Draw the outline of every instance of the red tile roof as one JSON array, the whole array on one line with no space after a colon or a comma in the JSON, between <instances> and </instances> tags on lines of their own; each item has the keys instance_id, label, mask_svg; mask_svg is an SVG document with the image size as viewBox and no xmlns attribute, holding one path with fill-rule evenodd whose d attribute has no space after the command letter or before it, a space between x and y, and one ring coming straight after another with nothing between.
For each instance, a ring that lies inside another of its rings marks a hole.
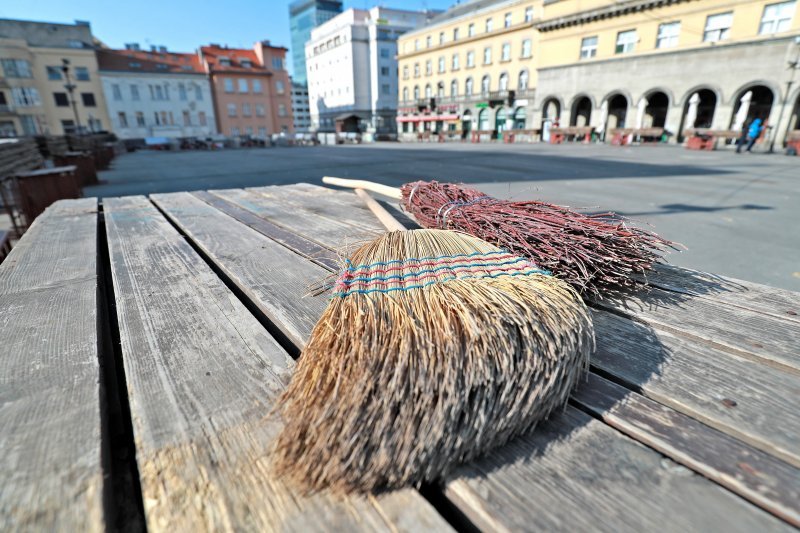
<instances>
[{"instance_id":1,"label":"red tile roof","mask_svg":"<svg viewBox=\"0 0 800 533\"><path fill-rule=\"evenodd\" d=\"M268 69L261 64L255 51L251 49L244 49L228 48L214 45L201 47L201 53L203 58L208 64L211 71L249 72L254 73L268 73ZM230 61L230 66L222 65L220 61L226 58ZM249 61L251 67L243 66L243 62Z\"/></svg>"},{"instance_id":2,"label":"red tile roof","mask_svg":"<svg viewBox=\"0 0 800 533\"><path fill-rule=\"evenodd\" d=\"M98 49L96 52L99 70L159 73L187 73L192 74L205 73L205 69L197 54L183 53Z\"/></svg>"}]
</instances>

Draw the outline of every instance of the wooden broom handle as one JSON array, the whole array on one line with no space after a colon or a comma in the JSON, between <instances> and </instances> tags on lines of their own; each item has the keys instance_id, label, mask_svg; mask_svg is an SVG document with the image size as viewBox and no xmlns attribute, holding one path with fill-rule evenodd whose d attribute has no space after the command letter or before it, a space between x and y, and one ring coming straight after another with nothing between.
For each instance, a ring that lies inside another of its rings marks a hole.
<instances>
[{"instance_id":1,"label":"wooden broom handle","mask_svg":"<svg viewBox=\"0 0 800 533\"><path fill-rule=\"evenodd\" d=\"M356 188L355 192L365 203L367 206L385 227L389 231L404 231L407 229L381 205L374 199L364 189Z\"/></svg>"},{"instance_id":2,"label":"wooden broom handle","mask_svg":"<svg viewBox=\"0 0 800 533\"><path fill-rule=\"evenodd\" d=\"M326 176L322 178L323 183L347 188L362 189L376 193L397 200L402 200L401 189L392 187L369 181L339 178L335 177Z\"/></svg>"}]
</instances>

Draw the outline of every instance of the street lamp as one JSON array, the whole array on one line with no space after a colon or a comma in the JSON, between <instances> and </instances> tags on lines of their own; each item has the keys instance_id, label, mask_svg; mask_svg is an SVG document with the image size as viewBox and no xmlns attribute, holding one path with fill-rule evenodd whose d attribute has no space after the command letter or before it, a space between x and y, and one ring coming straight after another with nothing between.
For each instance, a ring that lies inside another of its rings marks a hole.
<instances>
[{"instance_id":1,"label":"street lamp","mask_svg":"<svg viewBox=\"0 0 800 533\"><path fill-rule=\"evenodd\" d=\"M70 73L70 60L62 57L62 65L61 69L66 81L65 88L68 92L71 105L74 113L76 125L76 131L79 135L82 129L77 108L77 103L74 97L74 92L77 86L71 82Z\"/></svg>"},{"instance_id":2,"label":"street lamp","mask_svg":"<svg viewBox=\"0 0 800 533\"><path fill-rule=\"evenodd\" d=\"M789 79L786 83L786 92L782 104L781 109L775 129L775 133L772 137L769 150L769 153L774 153L775 142L780 130L781 121L786 109L787 104L789 100L792 86L794 82L794 73L800 66L800 36L794 38L794 43L798 48L797 54L794 60L788 62L788 67L791 71Z\"/></svg>"}]
</instances>

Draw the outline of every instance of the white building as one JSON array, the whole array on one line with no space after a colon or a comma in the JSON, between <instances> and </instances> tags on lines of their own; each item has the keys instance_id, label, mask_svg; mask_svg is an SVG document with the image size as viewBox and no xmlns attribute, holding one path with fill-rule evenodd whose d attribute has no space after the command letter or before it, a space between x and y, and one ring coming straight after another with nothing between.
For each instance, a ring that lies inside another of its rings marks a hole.
<instances>
[{"instance_id":1,"label":"white building","mask_svg":"<svg viewBox=\"0 0 800 533\"><path fill-rule=\"evenodd\" d=\"M425 24L435 12L417 12L376 7L369 10L350 9L312 30L310 39L305 45L311 127L314 131L365 131L387 134L396 132L397 86L397 37L405 32Z\"/></svg>"},{"instance_id":2,"label":"white building","mask_svg":"<svg viewBox=\"0 0 800 533\"><path fill-rule=\"evenodd\" d=\"M168 52L164 47L141 52L136 45L130 45L128 50L98 50L97 54L100 74L113 132L123 139L154 137L205 137L216 133L216 123L212 94L209 81L197 55Z\"/></svg>"},{"instance_id":3,"label":"white building","mask_svg":"<svg viewBox=\"0 0 800 533\"><path fill-rule=\"evenodd\" d=\"M304 84L292 82L291 87L291 101L294 125L294 131L297 133L305 133L309 132L311 124L308 89Z\"/></svg>"}]
</instances>

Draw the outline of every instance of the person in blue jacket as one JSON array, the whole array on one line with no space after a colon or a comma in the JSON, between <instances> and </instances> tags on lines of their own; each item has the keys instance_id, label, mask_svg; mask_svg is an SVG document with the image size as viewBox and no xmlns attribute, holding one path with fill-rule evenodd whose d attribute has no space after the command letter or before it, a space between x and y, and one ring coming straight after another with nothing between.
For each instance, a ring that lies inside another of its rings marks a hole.
<instances>
[{"instance_id":1,"label":"person in blue jacket","mask_svg":"<svg viewBox=\"0 0 800 533\"><path fill-rule=\"evenodd\" d=\"M741 152L742 144L747 143L746 151L751 153L752 148L759 137L763 129L762 124L762 120L756 117L750 125L745 138L741 140L744 142L739 142L736 150L737 154Z\"/></svg>"}]
</instances>

